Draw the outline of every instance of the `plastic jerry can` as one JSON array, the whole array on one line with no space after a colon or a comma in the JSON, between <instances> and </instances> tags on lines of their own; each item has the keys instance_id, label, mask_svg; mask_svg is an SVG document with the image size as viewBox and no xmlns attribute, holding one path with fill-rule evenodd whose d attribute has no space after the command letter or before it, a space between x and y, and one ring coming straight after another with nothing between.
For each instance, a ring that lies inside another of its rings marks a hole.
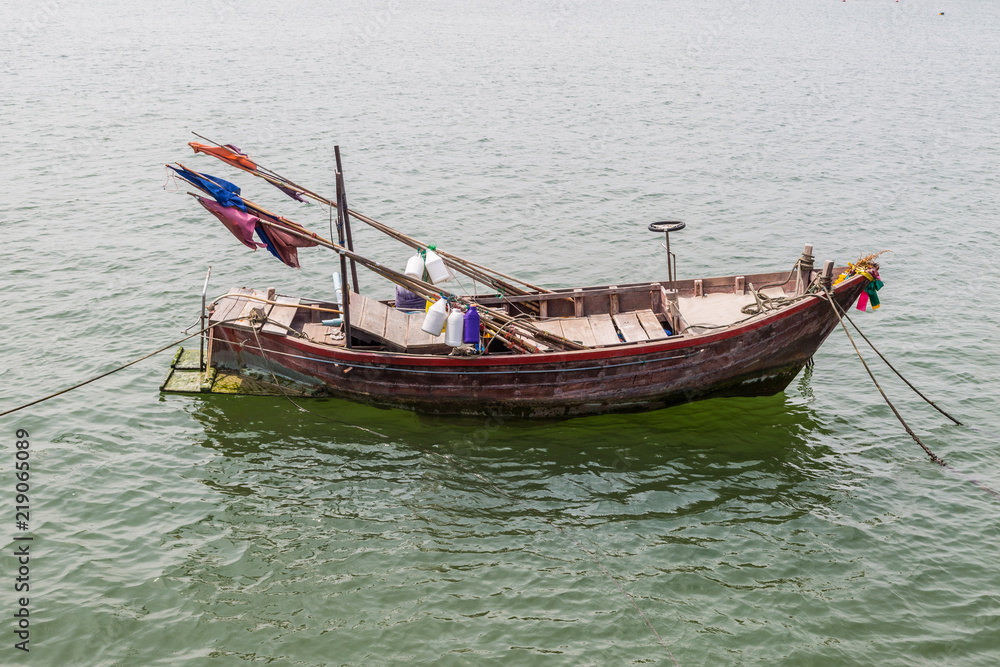
<instances>
[{"instance_id":1,"label":"plastic jerry can","mask_svg":"<svg viewBox=\"0 0 1000 667\"><path fill-rule=\"evenodd\" d=\"M404 272L409 277L419 280L423 280L424 264L424 259L419 252L412 256L408 260Z\"/></svg>"},{"instance_id":2,"label":"plastic jerry can","mask_svg":"<svg viewBox=\"0 0 1000 667\"><path fill-rule=\"evenodd\" d=\"M421 329L425 332L433 336L439 336L444 329L448 318L447 311L447 301L444 299L438 299L427 311Z\"/></svg>"},{"instance_id":3,"label":"plastic jerry can","mask_svg":"<svg viewBox=\"0 0 1000 667\"><path fill-rule=\"evenodd\" d=\"M454 308L447 319L445 334L445 340L446 344L452 347L457 347L463 343L463 335L465 315L459 308Z\"/></svg>"},{"instance_id":4,"label":"plastic jerry can","mask_svg":"<svg viewBox=\"0 0 1000 667\"><path fill-rule=\"evenodd\" d=\"M433 249L428 249L426 255L425 264L430 282L434 284L450 280L453 276L443 260Z\"/></svg>"}]
</instances>

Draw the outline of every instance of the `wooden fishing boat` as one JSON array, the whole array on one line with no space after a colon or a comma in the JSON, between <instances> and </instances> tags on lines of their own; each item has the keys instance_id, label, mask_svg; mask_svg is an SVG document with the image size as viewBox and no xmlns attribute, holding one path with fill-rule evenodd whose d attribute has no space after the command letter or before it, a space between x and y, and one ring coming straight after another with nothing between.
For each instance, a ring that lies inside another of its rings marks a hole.
<instances>
[{"instance_id":1,"label":"wooden fishing boat","mask_svg":"<svg viewBox=\"0 0 1000 667\"><path fill-rule=\"evenodd\" d=\"M211 143L190 146L271 184L297 200L308 198L336 210L338 241L329 240L242 197L240 188L226 180L183 167L168 166L183 180L212 199L190 192L248 248L264 247L289 266L298 267L297 247L321 246L338 252L340 261L335 299L304 299L244 288L233 290L203 310L208 353L197 357L194 391L214 391L221 375L231 385L264 387L263 391L332 396L431 413L556 417L654 409L717 396L760 396L782 391L810 359L838 322L837 308L846 309L865 291L878 280L874 254L847 268L834 284L834 262L827 261L821 272L813 269L812 246L808 245L790 272L678 281L669 236L686 225L675 221L652 223L648 229L666 234L667 280L645 283L554 290L540 287L431 246L348 208L338 146L336 198L328 199L260 165L234 146ZM358 220L418 251L402 273L354 252L350 220ZM418 309L412 313L358 293L358 265L393 282ZM462 273L495 292L462 296L445 288L453 273ZM186 391L184 382L172 382L170 376L165 390ZM427 299L430 311L419 308Z\"/></svg>"},{"instance_id":2,"label":"wooden fishing boat","mask_svg":"<svg viewBox=\"0 0 1000 667\"><path fill-rule=\"evenodd\" d=\"M506 298L478 296L476 302L525 316L532 312L539 327L585 345L585 350L550 350L539 340L539 353L517 354L496 345L486 355L454 356L442 337L433 337L419 329L424 313L403 313L389 303L352 294L353 346L348 349L343 328L323 325L324 312L313 308L337 308L335 303L286 297L269 298L266 291L235 289L216 303L210 317L214 326L212 361L220 370L291 381L304 393L335 396L381 405L439 414L481 414L550 417L648 410L719 396L762 396L781 392L811 358L839 321L824 292L805 294L783 272L675 282L676 302L668 282L556 290L550 293ZM840 308L846 309L857 299L868 279L855 274L829 290ZM762 292L773 301L785 297L789 303L748 317L741 308L757 303L750 286L782 283ZM807 284L816 281L815 271L806 278Z\"/></svg>"}]
</instances>

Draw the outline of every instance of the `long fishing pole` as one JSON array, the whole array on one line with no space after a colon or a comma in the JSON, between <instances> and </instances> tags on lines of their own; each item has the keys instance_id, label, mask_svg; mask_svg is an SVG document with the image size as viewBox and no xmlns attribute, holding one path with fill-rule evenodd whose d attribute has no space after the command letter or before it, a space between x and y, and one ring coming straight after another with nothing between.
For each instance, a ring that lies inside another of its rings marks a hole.
<instances>
[{"instance_id":1,"label":"long fishing pole","mask_svg":"<svg viewBox=\"0 0 1000 667\"><path fill-rule=\"evenodd\" d=\"M440 256L449 261L463 274L502 289L512 294L549 293L553 291L535 285L443 250L435 250ZM218 159L278 186L290 187L324 205L336 207L337 203L276 173L272 170L257 164L257 170L253 170L237 163L235 164L216 155L212 155ZM358 212L348 209L347 213L362 222L413 248L427 250L430 246ZM196 136L221 148L227 147L192 131ZM505 281L512 281L528 287L529 293Z\"/></svg>"},{"instance_id":2,"label":"long fishing pole","mask_svg":"<svg viewBox=\"0 0 1000 667\"><path fill-rule=\"evenodd\" d=\"M475 306L485 315L495 318L505 325L524 330L533 338L543 340L547 343L572 350L588 349L583 345L537 328L524 321L516 321L514 317L477 303L467 297L456 295L432 284L413 278L349 250L342 246L329 241L313 233L304 233L261 218L260 223L268 227L277 229L297 237L315 242L319 245L335 251L389 280L401 285L426 298L434 298L438 297L457 301L470 306Z\"/></svg>"},{"instance_id":3,"label":"long fishing pole","mask_svg":"<svg viewBox=\"0 0 1000 667\"><path fill-rule=\"evenodd\" d=\"M484 313L487 327L491 326L498 333L503 328L491 323L490 318L524 331L532 338L544 341L560 349L579 350L588 348L581 344L543 330L523 321L515 321L516 317L481 305L469 298L456 295L431 284L411 277L360 255L339 244L326 239L298 224L272 213L248 199L241 199L246 207L263 217L258 218L260 223L335 251L343 257L351 259L391 281L427 298L447 298L470 306L474 305ZM528 345L522 341L518 341L517 346L523 351L539 353L539 348ZM206 176L179 163L180 168L202 178ZM211 196L203 187L190 181L186 181L192 186ZM511 342L508 336L501 336L502 341ZM188 192L190 196L198 198L198 195Z\"/></svg>"}]
</instances>

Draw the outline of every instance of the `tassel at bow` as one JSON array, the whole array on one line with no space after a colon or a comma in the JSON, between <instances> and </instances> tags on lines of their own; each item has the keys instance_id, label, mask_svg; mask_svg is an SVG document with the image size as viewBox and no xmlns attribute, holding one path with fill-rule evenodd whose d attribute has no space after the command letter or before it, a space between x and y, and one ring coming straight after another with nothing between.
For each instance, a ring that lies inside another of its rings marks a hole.
<instances>
[{"instance_id":1,"label":"tassel at bow","mask_svg":"<svg viewBox=\"0 0 1000 667\"><path fill-rule=\"evenodd\" d=\"M865 276L869 280L858 300L857 307L858 310L865 311L870 300L873 310L877 310L880 306L880 302L877 293L885 284L880 279L877 271L866 272L862 271L861 274Z\"/></svg>"}]
</instances>

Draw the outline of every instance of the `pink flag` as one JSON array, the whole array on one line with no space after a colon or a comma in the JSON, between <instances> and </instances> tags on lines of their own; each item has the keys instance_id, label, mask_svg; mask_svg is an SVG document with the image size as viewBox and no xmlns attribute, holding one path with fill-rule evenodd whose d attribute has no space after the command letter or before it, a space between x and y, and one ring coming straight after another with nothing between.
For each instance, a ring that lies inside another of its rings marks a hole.
<instances>
[{"instance_id":1,"label":"pink flag","mask_svg":"<svg viewBox=\"0 0 1000 667\"><path fill-rule=\"evenodd\" d=\"M301 238L281 230L273 226L260 224L257 229L258 234L263 239L269 241L271 246L269 250L284 263L293 268L300 268L297 253L297 247L311 247L317 245L316 241ZM291 227L291 223L283 218L264 215L265 219L270 222Z\"/></svg>"},{"instance_id":2,"label":"pink flag","mask_svg":"<svg viewBox=\"0 0 1000 667\"><path fill-rule=\"evenodd\" d=\"M258 218L234 207L225 207L214 201L199 197L198 201L209 211L215 215L231 233L245 245L255 250L266 246L253 240L253 234Z\"/></svg>"}]
</instances>

